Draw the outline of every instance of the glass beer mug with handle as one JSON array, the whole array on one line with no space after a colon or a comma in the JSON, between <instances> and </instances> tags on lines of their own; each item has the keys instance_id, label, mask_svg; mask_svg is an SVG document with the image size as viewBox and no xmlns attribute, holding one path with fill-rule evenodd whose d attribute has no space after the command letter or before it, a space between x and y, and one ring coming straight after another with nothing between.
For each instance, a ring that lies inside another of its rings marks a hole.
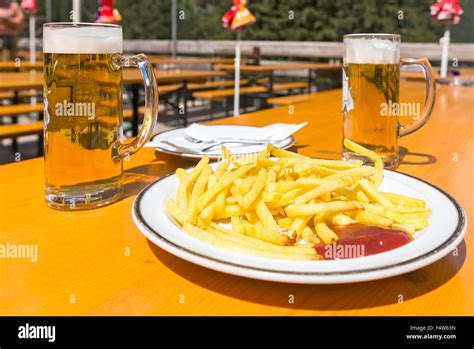
<instances>
[{"instance_id":1,"label":"glass beer mug with handle","mask_svg":"<svg viewBox=\"0 0 474 349\"><path fill-rule=\"evenodd\" d=\"M435 99L435 78L430 64L427 58L400 58L400 36L393 34L352 34L344 36L343 98L343 127L344 137L378 153L383 159L386 168L396 168L399 163L399 155L398 138L416 131L426 123L432 111ZM419 103L399 103L400 67L417 66L423 70L426 81L426 95L424 109L420 112ZM343 147L343 159L365 159ZM413 122L402 126L399 122L399 116L406 116L411 117Z\"/></svg>"},{"instance_id":2,"label":"glass beer mug with handle","mask_svg":"<svg viewBox=\"0 0 474 349\"><path fill-rule=\"evenodd\" d=\"M45 196L47 204L53 208L67 210L89 209L109 204L121 198L122 193L123 159L133 154L149 140L154 128L158 111L158 92L156 80L152 66L144 55L128 57L122 56L122 28L116 25L69 23L46 23L43 28L44 78L44 99L45 103L44 122L45 184ZM145 112L143 124L137 136L124 142L122 107L122 69L126 66L138 67L144 80L145 102Z\"/></svg>"}]
</instances>

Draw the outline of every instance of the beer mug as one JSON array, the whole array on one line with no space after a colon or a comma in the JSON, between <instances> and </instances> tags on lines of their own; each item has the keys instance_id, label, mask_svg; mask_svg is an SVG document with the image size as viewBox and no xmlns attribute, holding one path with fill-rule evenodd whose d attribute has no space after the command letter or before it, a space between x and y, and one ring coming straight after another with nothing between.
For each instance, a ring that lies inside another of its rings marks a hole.
<instances>
[{"instance_id":1,"label":"beer mug","mask_svg":"<svg viewBox=\"0 0 474 349\"><path fill-rule=\"evenodd\" d=\"M423 126L427 121L432 111L435 99L435 78L430 64L427 58L400 58L400 36L392 34L352 34L344 36L343 93L343 136L375 152L381 156L386 168L396 168L399 164L399 155L398 138L414 132ZM415 66L421 68L424 73L426 81L426 95L424 108L421 112L418 103L399 103L400 67L410 67ZM343 147L343 157L348 160L355 159L368 160ZM399 122L399 116L409 116L413 122L402 126Z\"/></svg>"},{"instance_id":2,"label":"beer mug","mask_svg":"<svg viewBox=\"0 0 474 349\"><path fill-rule=\"evenodd\" d=\"M123 161L142 147L151 137L156 121L158 110L158 89L152 65L144 55L126 57L122 56L122 28L116 25L77 23L46 23L43 28L44 80L44 144L45 198L48 205L53 208L65 210L89 209L109 204L121 198L122 194ZM137 137L124 141L122 122L122 69L126 66L138 67L144 80L145 102L145 112L143 124Z\"/></svg>"}]
</instances>

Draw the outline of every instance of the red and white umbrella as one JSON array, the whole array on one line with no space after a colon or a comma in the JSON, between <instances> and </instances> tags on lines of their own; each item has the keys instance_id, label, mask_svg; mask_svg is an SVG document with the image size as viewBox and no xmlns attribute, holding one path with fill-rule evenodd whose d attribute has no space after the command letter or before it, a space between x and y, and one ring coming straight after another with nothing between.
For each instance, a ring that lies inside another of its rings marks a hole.
<instances>
[{"instance_id":1,"label":"red and white umbrella","mask_svg":"<svg viewBox=\"0 0 474 349\"><path fill-rule=\"evenodd\" d=\"M35 15L37 11L37 7L36 0L22 0L21 5L22 10L29 15L29 39L30 59L31 63L36 61L35 34Z\"/></svg>"},{"instance_id":2,"label":"red and white umbrella","mask_svg":"<svg viewBox=\"0 0 474 349\"><path fill-rule=\"evenodd\" d=\"M464 13L460 5L459 0L438 0L435 4L431 5L430 10L431 17L433 21L443 24L445 27L445 32L443 37L440 41L442 45L442 49L441 66L440 76L443 78L447 76L448 56L449 51L450 35L450 26L454 25L459 23L461 15Z\"/></svg>"},{"instance_id":3,"label":"red and white umbrella","mask_svg":"<svg viewBox=\"0 0 474 349\"><path fill-rule=\"evenodd\" d=\"M95 15L95 22L100 23L106 23L111 24L120 22L123 19L118 10L118 9L114 8L114 0L99 0L100 7Z\"/></svg>"},{"instance_id":4,"label":"red and white umbrella","mask_svg":"<svg viewBox=\"0 0 474 349\"><path fill-rule=\"evenodd\" d=\"M234 66L235 64L234 83L234 116L239 115L240 105L239 95L240 91L240 64L241 60L240 37L242 31L247 27L256 22L255 16L247 9L247 0L233 0L233 5L229 11L222 17L222 22L224 27L236 32L237 40L236 44L235 59Z\"/></svg>"},{"instance_id":5,"label":"red and white umbrella","mask_svg":"<svg viewBox=\"0 0 474 349\"><path fill-rule=\"evenodd\" d=\"M22 9L25 13L29 15L29 44L30 62L36 62L36 37L35 32L36 20L35 15L37 11L37 7L36 0L22 0L21 5L20 5ZM37 100L34 96L30 98L30 104L36 104Z\"/></svg>"}]
</instances>

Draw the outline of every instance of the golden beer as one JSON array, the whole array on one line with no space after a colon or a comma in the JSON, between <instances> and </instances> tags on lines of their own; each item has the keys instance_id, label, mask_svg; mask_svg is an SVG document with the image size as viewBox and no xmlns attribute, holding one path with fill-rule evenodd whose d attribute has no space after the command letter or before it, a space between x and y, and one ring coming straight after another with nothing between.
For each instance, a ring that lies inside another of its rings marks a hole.
<instances>
[{"instance_id":1,"label":"golden beer","mask_svg":"<svg viewBox=\"0 0 474 349\"><path fill-rule=\"evenodd\" d=\"M43 34L45 111L44 117L45 197L49 207L68 210L84 209L102 206L118 200L122 195L123 159L134 153L150 138L156 119L158 98L156 94L157 87L152 67L143 55L126 58L122 56L122 30L120 26L106 25L59 23L51 23L44 26ZM122 118L122 69L123 65L138 66L146 77L145 88L148 103L143 126L138 137L125 144L120 143L123 139Z\"/></svg>"},{"instance_id":2,"label":"golden beer","mask_svg":"<svg viewBox=\"0 0 474 349\"><path fill-rule=\"evenodd\" d=\"M45 53L44 58L45 88L48 104L48 114L45 131L45 178L47 189L53 192L100 192L107 191L109 196L120 195L120 182L122 175L122 162L111 160L113 148L122 132L122 76L121 71L111 66L111 54L75 54Z\"/></svg>"},{"instance_id":3,"label":"golden beer","mask_svg":"<svg viewBox=\"0 0 474 349\"><path fill-rule=\"evenodd\" d=\"M394 168L399 165L399 155L398 138L416 131L425 124L431 114L435 99L435 82L434 75L429 62L426 58L400 58L400 36L395 34L350 34L344 36L343 93L343 137L351 140L378 153L382 157L385 167ZM420 114L420 105L407 105L399 102L400 67L417 67L424 71L427 80L426 87L426 102L423 110ZM343 146L343 158L349 160L358 159L369 162L367 158L359 156ZM400 116L412 117L413 122L402 126L398 123ZM405 110L410 115L405 115Z\"/></svg>"},{"instance_id":4,"label":"golden beer","mask_svg":"<svg viewBox=\"0 0 474 349\"><path fill-rule=\"evenodd\" d=\"M398 105L399 99L399 87L400 71L399 64L349 64L343 68L347 81L347 88L350 95L350 100L346 100L343 107L343 124L345 137L350 139L378 153L389 164L398 158L398 116L383 112L387 110L387 105Z\"/></svg>"}]
</instances>

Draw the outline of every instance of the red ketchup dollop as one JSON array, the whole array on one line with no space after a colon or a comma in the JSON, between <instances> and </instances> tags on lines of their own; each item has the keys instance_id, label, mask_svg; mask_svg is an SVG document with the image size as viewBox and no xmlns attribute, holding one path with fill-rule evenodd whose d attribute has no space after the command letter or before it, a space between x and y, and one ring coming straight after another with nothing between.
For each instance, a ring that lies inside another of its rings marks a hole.
<instances>
[{"instance_id":1,"label":"red ketchup dollop","mask_svg":"<svg viewBox=\"0 0 474 349\"><path fill-rule=\"evenodd\" d=\"M406 232L399 230L382 227L359 224L348 224L350 225L337 226L331 227L339 237L338 241L334 243L326 245L322 244L315 247L317 253L327 260L355 258L372 255L388 251L399 247L406 244L411 241L411 237Z\"/></svg>"}]
</instances>

